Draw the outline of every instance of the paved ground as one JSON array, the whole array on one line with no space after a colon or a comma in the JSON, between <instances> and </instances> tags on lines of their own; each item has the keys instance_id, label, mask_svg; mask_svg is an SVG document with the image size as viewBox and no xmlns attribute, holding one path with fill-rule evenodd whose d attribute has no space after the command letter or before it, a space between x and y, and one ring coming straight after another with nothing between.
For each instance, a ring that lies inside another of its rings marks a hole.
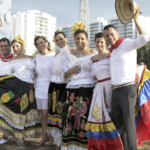
<instances>
[{"instance_id":1,"label":"paved ground","mask_svg":"<svg viewBox=\"0 0 150 150\"><path fill-rule=\"evenodd\" d=\"M10 138L9 142L6 144L0 145L0 150L55 150L55 147L54 146L50 146L49 143L47 143L43 146L39 146L38 144L40 140L41 139L28 139L27 141L28 143L26 147L18 147L16 144L15 140L11 138ZM147 142L143 142L143 145L138 147L138 150L150 150L150 141L145 141ZM2 137L2 133L0 133L0 138Z\"/></svg>"},{"instance_id":2,"label":"paved ground","mask_svg":"<svg viewBox=\"0 0 150 150\"><path fill-rule=\"evenodd\" d=\"M8 143L6 144L0 145L0 150L55 150L55 147L54 146L50 146L48 142L43 146L39 146L38 144L40 140L41 139L31 139L25 140L28 142L27 146L23 147L20 146L20 147L16 145L16 144L15 140L10 137L10 139ZM2 133L0 133L0 138L2 137Z\"/></svg>"},{"instance_id":3,"label":"paved ground","mask_svg":"<svg viewBox=\"0 0 150 150\"><path fill-rule=\"evenodd\" d=\"M150 141L146 141L142 143L144 144L140 146L139 145L138 150L150 150Z\"/></svg>"}]
</instances>

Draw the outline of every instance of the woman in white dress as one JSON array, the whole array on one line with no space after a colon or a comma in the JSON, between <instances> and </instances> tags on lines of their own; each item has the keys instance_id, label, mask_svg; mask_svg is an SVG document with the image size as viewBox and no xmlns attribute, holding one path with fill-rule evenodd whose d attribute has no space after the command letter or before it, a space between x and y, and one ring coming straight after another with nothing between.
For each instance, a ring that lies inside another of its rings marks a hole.
<instances>
[{"instance_id":1,"label":"woman in white dress","mask_svg":"<svg viewBox=\"0 0 150 150\"><path fill-rule=\"evenodd\" d=\"M80 24L75 23L73 27L74 33L74 41L76 46L76 50L72 51L71 50L70 57L68 53L69 60L76 59L76 63L74 65L79 67L80 68L79 72L75 75L72 71L72 68L65 72L65 78L70 77L70 81L68 83L66 87L67 88L66 107L66 115L64 119L63 134L63 141L62 145L61 150L87 150L88 148L88 140L87 142L85 127L87 119L89 112L90 102L92 97L93 89L96 83L96 80L91 76L92 62L91 57L97 53L96 50L91 49L87 47L88 39L88 35L84 29L85 27L82 23Z\"/></svg>"},{"instance_id":2,"label":"woman in white dress","mask_svg":"<svg viewBox=\"0 0 150 150\"><path fill-rule=\"evenodd\" d=\"M46 38L42 36L38 36L36 37L35 38L34 43L36 47L39 51L40 53L36 55L35 62L36 60L36 68L37 78L35 88L35 94L37 105L37 109L40 110L42 119L42 138L40 142L40 145L42 145L46 143L49 139L46 133L47 124L48 116L48 91L50 83L51 73L51 67L50 67L52 59L53 59L55 55L54 51L53 53L50 47L50 44Z\"/></svg>"},{"instance_id":3,"label":"woman in white dress","mask_svg":"<svg viewBox=\"0 0 150 150\"><path fill-rule=\"evenodd\" d=\"M34 59L30 56L24 54L23 49L24 51L24 42L21 38L20 36L17 36L11 43L14 53L16 54L15 58L11 59L1 71L0 74L0 102L1 100L0 107L0 128L4 133L3 139L8 140L8 136L12 135L15 137L17 145L20 146L24 146L25 144L24 138L27 137L35 137L36 134L41 134L42 131L41 126L41 119L39 111L37 109L36 103L34 95L34 87L33 83L34 83L32 79L34 75L35 63ZM1 76L4 75L6 76Z\"/></svg>"},{"instance_id":4,"label":"woman in white dress","mask_svg":"<svg viewBox=\"0 0 150 150\"><path fill-rule=\"evenodd\" d=\"M98 51L98 54L92 57L93 64L92 67L92 75L96 78L98 83L96 85L94 89L93 97L91 102L89 114L85 129L87 130L86 136L88 139L88 150L92 150L94 149L99 150L103 149L104 150L123 150L123 144L122 144L120 136L115 126L111 120L111 99L112 91L111 84L110 65L110 61L109 59L110 53L106 48L106 43L103 37L103 33L97 33L95 36L95 45Z\"/></svg>"},{"instance_id":5,"label":"woman in white dress","mask_svg":"<svg viewBox=\"0 0 150 150\"><path fill-rule=\"evenodd\" d=\"M66 87L68 80L63 78L64 69L67 68L68 65L70 65L67 58L67 53L70 53L70 49L74 49L67 46L67 38L63 31L60 29L56 31L54 35L54 41L56 45L61 50L57 52L55 58L52 60L51 65L52 76L51 77L51 82L49 88L49 109L48 120L47 133L52 137L50 140L51 143L56 145L56 149L60 149L60 147L62 143L62 136L63 122L63 118L65 113L65 109L64 105L66 100ZM77 72L79 71L75 68L73 68L75 73L75 71ZM56 138L56 142L55 140Z\"/></svg>"}]
</instances>

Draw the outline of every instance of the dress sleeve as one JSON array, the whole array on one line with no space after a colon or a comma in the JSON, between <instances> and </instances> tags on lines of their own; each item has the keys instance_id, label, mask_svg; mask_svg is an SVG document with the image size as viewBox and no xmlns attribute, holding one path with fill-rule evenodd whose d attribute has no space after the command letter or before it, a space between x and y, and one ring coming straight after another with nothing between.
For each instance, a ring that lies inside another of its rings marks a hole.
<instances>
[{"instance_id":1,"label":"dress sleeve","mask_svg":"<svg viewBox=\"0 0 150 150\"><path fill-rule=\"evenodd\" d=\"M59 66L60 68L59 63L57 57L53 57L55 58L52 58L50 66L52 74L52 75L56 75L61 73L60 72Z\"/></svg>"},{"instance_id":2,"label":"dress sleeve","mask_svg":"<svg viewBox=\"0 0 150 150\"><path fill-rule=\"evenodd\" d=\"M138 38L133 40L129 39L127 39L127 43L125 47L127 48L124 48L128 51L138 49L143 46L148 42L148 38L147 35L139 35L139 37Z\"/></svg>"},{"instance_id":3,"label":"dress sleeve","mask_svg":"<svg viewBox=\"0 0 150 150\"><path fill-rule=\"evenodd\" d=\"M13 73L13 65L11 61L9 62L7 62L5 67L4 67L1 69L0 73L1 77L3 75L9 75Z\"/></svg>"},{"instance_id":4,"label":"dress sleeve","mask_svg":"<svg viewBox=\"0 0 150 150\"><path fill-rule=\"evenodd\" d=\"M58 57L59 62L61 73L62 82L63 81L67 81L67 83L70 79L70 77L66 79L67 78L64 78L65 73L70 69L74 67L76 64L76 57L72 55L69 49L70 48L65 47L64 48L59 51L61 52L57 55Z\"/></svg>"}]
</instances>

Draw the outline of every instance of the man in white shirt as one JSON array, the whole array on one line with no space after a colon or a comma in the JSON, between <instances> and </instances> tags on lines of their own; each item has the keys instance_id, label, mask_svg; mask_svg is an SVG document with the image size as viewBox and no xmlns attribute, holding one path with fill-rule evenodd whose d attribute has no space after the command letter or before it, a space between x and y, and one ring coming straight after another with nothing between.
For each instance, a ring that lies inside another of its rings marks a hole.
<instances>
[{"instance_id":1,"label":"man in white shirt","mask_svg":"<svg viewBox=\"0 0 150 150\"><path fill-rule=\"evenodd\" d=\"M135 106L137 99L137 92L135 82L135 75L136 69L137 53L136 49L140 48L141 47L148 42L148 39L146 35L144 30L139 23L138 18L139 14L139 10L137 10L137 12L133 17L133 19L137 28L139 34L139 38L135 39L135 40L119 38L119 33L113 25L108 25L104 27L104 37L107 43L112 46L110 49L111 53L110 58L110 70L111 74L112 92L111 113L112 121L113 121L121 136L124 145L124 149L127 150L137 150L136 136L135 121Z\"/></svg>"},{"instance_id":2,"label":"man in white shirt","mask_svg":"<svg viewBox=\"0 0 150 150\"><path fill-rule=\"evenodd\" d=\"M7 62L14 57L12 53L11 55L11 48L10 41L6 38L2 38L0 41L0 51L1 49L0 58L0 69L4 67L6 63Z\"/></svg>"}]
</instances>

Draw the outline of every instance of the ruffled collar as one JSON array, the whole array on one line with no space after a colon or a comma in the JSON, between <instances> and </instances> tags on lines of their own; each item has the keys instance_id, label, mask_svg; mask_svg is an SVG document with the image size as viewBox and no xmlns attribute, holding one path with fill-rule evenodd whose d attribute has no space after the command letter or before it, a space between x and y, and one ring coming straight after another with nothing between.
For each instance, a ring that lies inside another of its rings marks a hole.
<instances>
[{"instance_id":1,"label":"ruffled collar","mask_svg":"<svg viewBox=\"0 0 150 150\"><path fill-rule=\"evenodd\" d=\"M115 50L124 40L124 38L119 38L117 42L115 43L117 44L112 45L109 50L111 54L114 48Z\"/></svg>"}]
</instances>

